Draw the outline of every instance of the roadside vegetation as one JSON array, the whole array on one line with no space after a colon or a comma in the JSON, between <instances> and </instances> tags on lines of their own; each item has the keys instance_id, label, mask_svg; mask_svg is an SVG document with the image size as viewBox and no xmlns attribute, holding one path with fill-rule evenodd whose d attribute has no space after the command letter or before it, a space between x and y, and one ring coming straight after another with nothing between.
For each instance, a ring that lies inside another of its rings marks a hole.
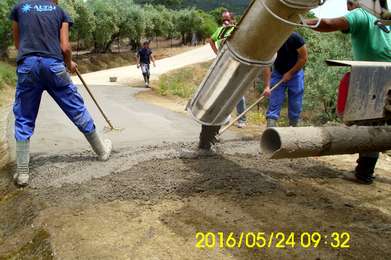
<instances>
[{"instance_id":1,"label":"roadside vegetation","mask_svg":"<svg viewBox=\"0 0 391 260\"><path fill-rule=\"evenodd\" d=\"M171 95L176 96L187 99L191 97L196 90L203 79L207 71L211 64L210 62L207 63L197 64L180 69L164 75L160 77L158 87L159 85L158 91L160 95L167 96Z\"/></svg>"},{"instance_id":2,"label":"roadside vegetation","mask_svg":"<svg viewBox=\"0 0 391 260\"><path fill-rule=\"evenodd\" d=\"M8 103L12 94L14 87L16 81L15 68L5 63L1 62L0 63L0 107L1 107Z\"/></svg>"}]
</instances>

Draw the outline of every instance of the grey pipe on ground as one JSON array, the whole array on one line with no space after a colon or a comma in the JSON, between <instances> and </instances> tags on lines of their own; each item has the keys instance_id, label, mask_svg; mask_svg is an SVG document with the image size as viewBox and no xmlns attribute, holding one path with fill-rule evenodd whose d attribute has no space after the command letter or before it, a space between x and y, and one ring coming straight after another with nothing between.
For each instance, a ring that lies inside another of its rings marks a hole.
<instances>
[{"instance_id":1,"label":"grey pipe on ground","mask_svg":"<svg viewBox=\"0 0 391 260\"><path fill-rule=\"evenodd\" d=\"M291 127L285 128L269 128L263 134L261 140L261 150L266 156L273 159L312 157L332 155L350 154L391 150L391 126L368 127L364 126L353 126L351 127L305 127L295 128Z\"/></svg>"}]
</instances>

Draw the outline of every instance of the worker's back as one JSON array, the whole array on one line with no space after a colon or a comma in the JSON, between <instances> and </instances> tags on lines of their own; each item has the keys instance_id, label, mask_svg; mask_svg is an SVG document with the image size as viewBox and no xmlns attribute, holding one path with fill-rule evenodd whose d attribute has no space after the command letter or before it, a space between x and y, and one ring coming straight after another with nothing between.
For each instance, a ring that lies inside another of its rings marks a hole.
<instances>
[{"instance_id":1,"label":"worker's back","mask_svg":"<svg viewBox=\"0 0 391 260\"><path fill-rule=\"evenodd\" d=\"M32 0L30 1L24 1L19 4L12 10L11 19L17 22L19 26L20 35L19 48L19 53L17 59L18 62L24 59L25 57L34 55L37 56L50 57L62 60L63 58L60 43L60 31L63 21L72 24L71 18L58 6L49 0Z\"/></svg>"}]
</instances>

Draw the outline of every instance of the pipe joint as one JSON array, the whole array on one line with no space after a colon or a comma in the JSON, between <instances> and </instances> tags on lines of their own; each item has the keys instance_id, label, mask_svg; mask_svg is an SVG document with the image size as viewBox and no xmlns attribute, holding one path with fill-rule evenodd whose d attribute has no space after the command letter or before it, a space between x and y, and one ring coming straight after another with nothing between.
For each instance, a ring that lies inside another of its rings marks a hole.
<instances>
[{"instance_id":1,"label":"pipe joint","mask_svg":"<svg viewBox=\"0 0 391 260\"><path fill-rule=\"evenodd\" d=\"M280 0L282 3L291 8L298 9L304 9L308 10L316 8L322 5L327 1L325 0Z\"/></svg>"},{"instance_id":2,"label":"pipe joint","mask_svg":"<svg viewBox=\"0 0 391 260\"><path fill-rule=\"evenodd\" d=\"M226 44L227 48L232 55L233 58L239 62L246 65L251 66L265 67L273 65L277 57L277 54L275 54L271 60L265 61L258 60L246 58L235 51L231 44L228 41Z\"/></svg>"}]
</instances>

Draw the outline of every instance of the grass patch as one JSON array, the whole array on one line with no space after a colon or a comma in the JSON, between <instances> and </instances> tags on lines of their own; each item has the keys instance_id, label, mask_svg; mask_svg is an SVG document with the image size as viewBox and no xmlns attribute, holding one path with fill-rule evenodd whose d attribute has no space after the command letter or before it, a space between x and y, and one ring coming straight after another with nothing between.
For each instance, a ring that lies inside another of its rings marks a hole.
<instances>
[{"instance_id":1,"label":"grass patch","mask_svg":"<svg viewBox=\"0 0 391 260\"><path fill-rule=\"evenodd\" d=\"M11 85L15 84L16 80L16 76L15 69L14 67L8 64L1 62L0 63L0 88L2 88L6 85Z\"/></svg>"},{"instance_id":2,"label":"grass patch","mask_svg":"<svg viewBox=\"0 0 391 260\"><path fill-rule=\"evenodd\" d=\"M9 103L9 102L13 88L14 85L15 87L16 78L15 67L12 66L3 62L0 62L0 107L4 106L5 104Z\"/></svg>"},{"instance_id":3,"label":"grass patch","mask_svg":"<svg viewBox=\"0 0 391 260\"><path fill-rule=\"evenodd\" d=\"M207 62L186 67L167 74L160 77L158 93L163 96L167 96L171 95L174 96L178 96L182 98L190 98L194 93L202 81L211 63Z\"/></svg>"}]
</instances>

